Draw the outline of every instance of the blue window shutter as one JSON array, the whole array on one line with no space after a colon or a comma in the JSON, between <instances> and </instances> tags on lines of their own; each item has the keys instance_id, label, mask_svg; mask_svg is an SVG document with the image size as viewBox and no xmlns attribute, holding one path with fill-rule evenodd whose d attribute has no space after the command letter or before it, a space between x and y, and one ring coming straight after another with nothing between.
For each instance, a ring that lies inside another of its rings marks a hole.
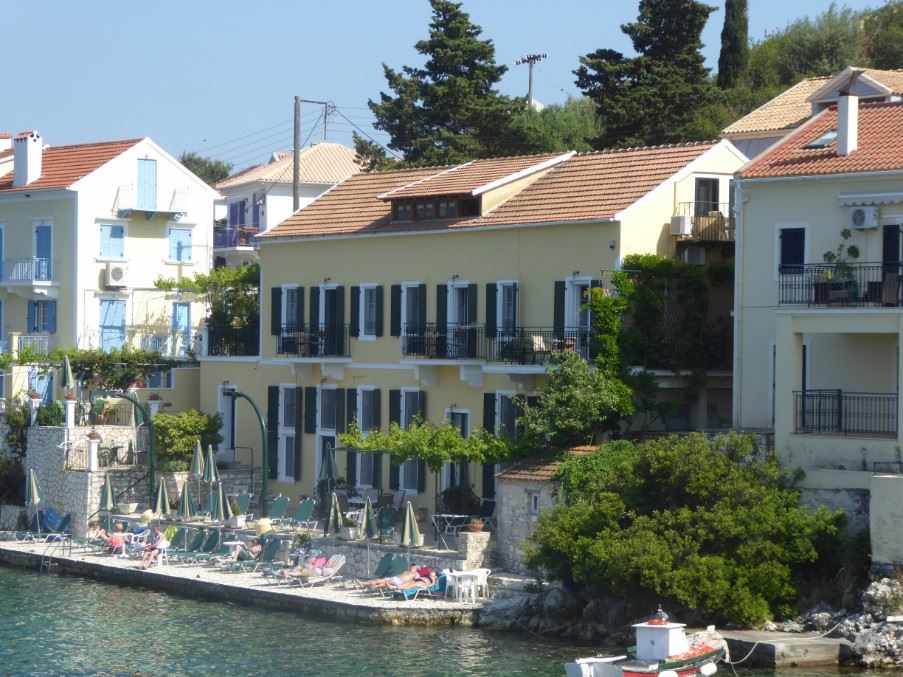
<instances>
[{"instance_id":1,"label":"blue window shutter","mask_svg":"<svg viewBox=\"0 0 903 677\"><path fill-rule=\"evenodd\" d=\"M229 211L228 226L236 226L238 223L238 217L239 205L237 202L229 203Z\"/></svg>"},{"instance_id":2,"label":"blue window shutter","mask_svg":"<svg viewBox=\"0 0 903 677\"><path fill-rule=\"evenodd\" d=\"M28 331L32 333L37 331L36 322L36 302L32 301L28 301L27 319Z\"/></svg>"},{"instance_id":3,"label":"blue window shutter","mask_svg":"<svg viewBox=\"0 0 903 677\"><path fill-rule=\"evenodd\" d=\"M47 331L50 333L56 333L56 320L57 300L46 301L47 305Z\"/></svg>"},{"instance_id":4,"label":"blue window shutter","mask_svg":"<svg viewBox=\"0 0 903 677\"><path fill-rule=\"evenodd\" d=\"M169 260L173 261L177 260L178 250L178 244L176 236L177 231L174 229L169 230Z\"/></svg>"}]
</instances>

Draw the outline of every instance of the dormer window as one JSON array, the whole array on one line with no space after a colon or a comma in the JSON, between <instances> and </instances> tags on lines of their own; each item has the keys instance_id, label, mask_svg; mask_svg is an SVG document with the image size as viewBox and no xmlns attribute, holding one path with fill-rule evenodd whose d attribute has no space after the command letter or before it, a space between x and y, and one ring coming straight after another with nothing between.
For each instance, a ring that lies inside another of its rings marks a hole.
<instances>
[{"instance_id":1,"label":"dormer window","mask_svg":"<svg viewBox=\"0 0 903 677\"><path fill-rule=\"evenodd\" d=\"M431 200L430 202L423 202L415 204L416 218L418 220L430 219L434 218L434 204Z\"/></svg>"},{"instance_id":2,"label":"dormer window","mask_svg":"<svg viewBox=\"0 0 903 677\"><path fill-rule=\"evenodd\" d=\"M837 129L831 129L803 148L806 149L821 149L826 147L836 140L837 134Z\"/></svg>"},{"instance_id":3,"label":"dormer window","mask_svg":"<svg viewBox=\"0 0 903 677\"><path fill-rule=\"evenodd\" d=\"M423 221L461 217L480 216L480 203L479 198L468 198L457 200L428 198L403 202L399 201L393 204L394 221Z\"/></svg>"},{"instance_id":4,"label":"dormer window","mask_svg":"<svg viewBox=\"0 0 903 677\"><path fill-rule=\"evenodd\" d=\"M439 218L450 218L457 215L457 208L456 210L457 203L454 201L440 201L438 204L438 214Z\"/></svg>"},{"instance_id":5,"label":"dormer window","mask_svg":"<svg viewBox=\"0 0 903 677\"><path fill-rule=\"evenodd\" d=\"M401 221L408 221L413 220L413 205L409 203L400 203L396 205L396 220Z\"/></svg>"}]
</instances>

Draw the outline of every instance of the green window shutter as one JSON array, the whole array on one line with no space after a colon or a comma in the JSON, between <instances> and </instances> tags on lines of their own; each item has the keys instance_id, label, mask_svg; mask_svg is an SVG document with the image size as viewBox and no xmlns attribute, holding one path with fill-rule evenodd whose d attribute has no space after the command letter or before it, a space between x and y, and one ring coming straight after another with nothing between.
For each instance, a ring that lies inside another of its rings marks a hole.
<instances>
[{"instance_id":1,"label":"green window shutter","mask_svg":"<svg viewBox=\"0 0 903 677\"><path fill-rule=\"evenodd\" d=\"M497 334L497 287L496 283L486 283L486 299L485 334L487 338L495 338Z\"/></svg>"},{"instance_id":2,"label":"green window shutter","mask_svg":"<svg viewBox=\"0 0 903 677\"><path fill-rule=\"evenodd\" d=\"M400 407L401 391L397 389L391 389L389 392L389 423L395 423L400 425L401 421L401 411Z\"/></svg>"},{"instance_id":3,"label":"green window shutter","mask_svg":"<svg viewBox=\"0 0 903 677\"><path fill-rule=\"evenodd\" d=\"M282 322L281 313L281 305L282 291L281 287L273 287L271 290L271 335L277 336L281 334L281 326Z\"/></svg>"},{"instance_id":4,"label":"green window shutter","mask_svg":"<svg viewBox=\"0 0 903 677\"><path fill-rule=\"evenodd\" d=\"M495 433L495 415L496 397L495 393L484 393L483 400L483 429L490 433Z\"/></svg>"},{"instance_id":5,"label":"green window shutter","mask_svg":"<svg viewBox=\"0 0 903 677\"><path fill-rule=\"evenodd\" d=\"M374 428L380 430L382 429L381 408L381 393L380 389L375 389L375 394L373 400L372 418L371 422Z\"/></svg>"},{"instance_id":6,"label":"green window shutter","mask_svg":"<svg viewBox=\"0 0 903 677\"><path fill-rule=\"evenodd\" d=\"M562 340L564 338L565 322L565 281L554 281L554 304L553 327L553 333L556 339Z\"/></svg>"},{"instance_id":7,"label":"green window shutter","mask_svg":"<svg viewBox=\"0 0 903 677\"><path fill-rule=\"evenodd\" d=\"M336 434L346 432L346 413L345 409L346 399L346 389L341 388L336 389L335 398L335 416Z\"/></svg>"},{"instance_id":8,"label":"green window shutter","mask_svg":"<svg viewBox=\"0 0 903 677\"><path fill-rule=\"evenodd\" d=\"M383 301L384 289L382 285L378 285L376 288L376 310L375 335L380 338L383 334L383 325L384 303Z\"/></svg>"},{"instance_id":9,"label":"green window shutter","mask_svg":"<svg viewBox=\"0 0 903 677\"><path fill-rule=\"evenodd\" d=\"M420 294L419 295L419 313L420 323L419 332L422 333L425 329L427 306L427 284L420 284L419 287Z\"/></svg>"},{"instance_id":10,"label":"green window shutter","mask_svg":"<svg viewBox=\"0 0 903 677\"><path fill-rule=\"evenodd\" d=\"M495 463L487 463L482 465L482 497L485 499L495 499Z\"/></svg>"},{"instance_id":11,"label":"green window shutter","mask_svg":"<svg viewBox=\"0 0 903 677\"><path fill-rule=\"evenodd\" d=\"M295 434L294 467L294 478L296 482L302 479L302 442L304 409L303 404L303 387L295 387Z\"/></svg>"},{"instance_id":12,"label":"green window shutter","mask_svg":"<svg viewBox=\"0 0 903 677\"><path fill-rule=\"evenodd\" d=\"M354 421L357 415L357 390L349 387L346 391L345 422L345 430L347 430L348 426ZM359 429L362 429L362 422L358 419L357 424Z\"/></svg>"},{"instance_id":13,"label":"green window shutter","mask_svg":"<svg viewBox=\"0 0 903 677\"><path fill-rule=\"evenodd\" d=\"M401 336L401 285L391 285L390 292L390 311L391 315L390 320L390 332L391 336Z\"/></svg>"},{"instance_id":14,"label":"green window shutter","mask_svg":"<svg viewBox=\"0 0 903 677\"><path fill-rule=\"evenodd\" d=\"M382 465L385 454L378 452L373 452L373 487L382 489Z\"/></svg>"},{"instance_id":15,"label":"green window shutter","mask_svg":"<svg viewBox=\"0 0 903 677\"><path fill-rule=\"evenodd\" d=\"M360 324L359 320L360 308L360 286L350 286L350 292L351 296L350 301L350 310L349 335L352 337L358 337L360 334Z\"/></svg>"},{"instance_id":16,"label":"green window shutter","mask_svg":"<svg viewBox=\"0 0 903 677\"><path fill-rule=\"evenodd\" d=\"M318 329L320 324L319 311L319 301L320 289L316 286L312 286L310 289L310 305L309 310L310 328L313 332Z\"/></svg>"},{"instance_id":17,"label":"green window shutter","mask_svg":"<svg viewBox=\"0 0 903 677\"><path fill-rule=\"evenodd\" d=\"M268 449L267 458L268 466L268 475L269 479L277 479L278 475L278 432L279 410L279 386L269 386L267 389L267 427Z\"/></svg>"},{"instance_id":18,"label":"green window shutter","mask_svg":"<svg viewBox=\"0 0 903 677\"><path fill-rule=\"evenodd\" d=\"M317 410L317 387L305 387L304 408L304 432L308 434L316 434L317 430L317 422L316 418Z\"/></svg>"},{"instance_id":19,"label":"green window shutter","mask_svg":"<svg viewBox=\"0 0 903 677\"><path fill-rule=\"evenodd\" d=\"M437 284L436 289L436 347L437 357L443 357L447 355L447 340L446 336L447 330L447 302L448 286L445 284Z\"/></svg>"},{"instance_id":20,"label":"green window shutter","mask_svg":"<svg viewBox=\"0 0 903 677\"><path fill-rule=\"evenodd\" d=\"M357 469L356 465L357 461L357 453L349 449L346 454L346 481L351 487L356 486L357 482Z\"/></svg>"}]
</instances>

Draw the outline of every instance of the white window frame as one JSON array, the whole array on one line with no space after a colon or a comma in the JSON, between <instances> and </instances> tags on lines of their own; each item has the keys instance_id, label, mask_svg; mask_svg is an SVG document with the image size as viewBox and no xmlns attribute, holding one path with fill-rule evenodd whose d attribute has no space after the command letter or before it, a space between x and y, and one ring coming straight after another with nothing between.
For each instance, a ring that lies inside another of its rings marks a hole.
<instances>
[{"instance_id":1,"label":"white window frame","mask_svg":"<svg viewBox=\"0 0 903 677\"><path fill-rule=\"evenodd\" d=\"M805 264L811 260L811 251L810 224L807 222L781 222L775 223L773 235L774 244L773 249L774 254L773 269L773 282L779 282L779 271L781 263L780 259L781 255L781 231L785 229L797 229L802 228L804 231L804 248L803 263Z\"/></svg>"},{"instance_id":2,"label":"white window frame","mask_svg":"<svg viewBox=\"0 0 903 677\"><path fill-rule=\"evenodd\" d=\"M340 285L336 283L322 283L318 285L319 289L318 300L318 317L321 331L328 331L326 316L326 292L338 289ZM339 317L337 324L342 325L344 322L344 317ZM311 330L316 329L312 327Z\"/></svg>"},{"instance_id":3,"label":"white window frame","mask_svg":"<svg viewBox=\"0 0 903 677\"><path fill-rule=\"evenodd\" d=\"M372 465L375 454L368 452L356 454L356 486L363 489L373 488L372 481ZM371 393L377 390L376 386L368 385L363 385L356 388L356 399L357 423L361 433L362 437L366 437L370 431L363 428L363 405L365 392ZM371 483L361 483L363 462L365 458L371 461Z\"/></svg>"},{"instance_id":4,"label":"white window frame","mask_svg":"<svg viewBox=\"0 0 903 677\"><path fill-rule=\"evenodd\" d=\"M408 299L407 296L411 288L416 288L418 293L420 293L421 282L411 282L409 281L400 283L401 291L401 297L400 301L401 305L400 311L401 323L401 336L404 337L410 335L407 330L408 323L407 312Z\"/></svg>"},{"instance_id":5,"label":"white window frame","mask_svg":"<svg viewBox=\"0 0 903 677\"><path fill-rule=\"evenodd\" d=\"M277 478L280 482L295 483L294 472L288 473L288 455L292 453L292 463L294 459L294 448L288 449L288 440L292 439L296 442L296 425L286 425L285 418L285 392L290 389L294 394L297 387L295 383L280 383L279 388L278 434Z\"/></svg>"},{"instance_id":6,"label":"white window frame","mask_svg":"<svg viewBox=\"0 0 903 677\"><path fill-rule=\"evenodd\" d=\"M319 385L317 389L316 424L315 471L314 477L319 478L322 465L322 445L324 436L333 438L333 456L335 453L335 444L337 440L336 429L323 428L321 424L322 422L322 392L327 391L337 391L336 385Z\"/></svg>"},{"instance_id":7,"label":"white window frame","mask_svg":"<svg viewBox=\"0 0 903 677\"><path fill-rule=\"evenodd\" d=\"M580 326L580 318L581 308L585 303L584 298L575 298L579 295L574 291L584 286L589 290L592 285L592 279L587 276L570 276L565 281L565 329L577 330L582 329L590 329L592 325L592 321L591 314L588 313L586 326Z\"/></svg>"},{"instance_id":8,"label":"white window frame","mask_svg":"<svg viewBox=\"0 0 903 677\"><path fill-rule=\"evenodd\" d=\"M399 488L404 490L407 495L415 496L418 495L419 479L419 462L418 458L403 462L399 467ZM419 389L415 388L402 388L400 391L400 408L399 415L402 429L407 429L409 423L405 417L406 409L406 397L411 394L419 396ZM405 467L416 467L414 487L405 486Z\"/></svg>"},{"instance_id":9,"label":"white window frame","mask_svg":"<svg viewBox=\"0 0 903 677\"><path fill-rule=\"evenodd\" d=\"M280 310L281 326L284 327L288 326L287 317L288 315L287 310L288 292L293 291L296 296L295 303L295 315L299 326L303 321L303 317L298 315L298 301L297 296L300 285L296 283L289 283L281 285L282 292L280 300L281 305Z\"/></svg>"},{"instance_id":10,"label":"white window frame","mask_svg":"<svg viewBox=\"0 0 903 677\"><path fill-rule=\"evenodd\" d=\"M366 302L367 292L372 292L374 301L374 321L377 321L376 315L377 291L378 285L375 283L366 283L359 286L359 310L358 323L359 325L358 340L367 341L375 341L377 338L375 330L375 325L373 333L367 333L367 327L366 316L367 304Z\"/></svg>"},{"instance_id":11,"label":"white window frame","mask_svg":"<svg viewBox=\"0 0 903 677\"><path fill-rule=\"evenodd\" d=\"M235 398L227 394L237 392L237 386L228 383L219 385L217 396L217 409L222 417L222 422L220 430L222 441L217 444L218 452L222 452L230 448L228 444L229 429L231 428L233 436L233 444L239 437L239 429L238 425L239 417L235 416L236 411L235 402Z\"/></svg>"},{"instance_id":12,"label":"white window frame","mask_svg":"<svg viewBox=\"0 0 903 677\"><path fill-rule=\"evenodd\" d=\"M496 280L496 330L500 333L508 331L516 331L520 316L519 307L519 281L515 279L509 279L505 280ZM504 294L503 287L514 287L515 291L515 305L514 309L515 319L515 326L509 330L504 327L504 302Z\"/></svg>"},{"instance_id":13,"label":"white window frame","mask_svg":"<svg viewBox=\"0 0 903 677\"><path fill-rule=\"evenodd\" d=\"M713 179L718 181L718 200L716 204L719 205L719 212L721 204L729 204L726 211L730 212L729 199L723 199L723 196L730 197L730 181L731 177L720 174L698 173L692 175L693 181L692 192L692 201L694 205L694 217L695 215L695 207L696 197L697 179ZM727 217L731 215L727 213L722 215Z\"/></svg>"},{"instance_id":14,"label":"white window frame","mask_svg":"<svg viewBox=\"0 0 903 677\"><path fill-rule=\"evenodd\" d=\"M459 295L462 289L466 297L470 281L456 279L447 281L447 286L446 319L447 325L463 326L457 318L460 307L459 300Z\"/></svg>"},{"instance_id":15,"label":"white window frame","mask_svg":"<svg viewBox=\"0 0 903 677\"><path fill-rule=\"evenodd\" d=\"M102 221L98 221L98 252L97 261L110 261L121 262L126 260L126 242L128 238L128 221L106 219ZM122 248L122 253L120 257L106 257L100 251L102 242L101 231L102 227L120 227L123 229Z\"/></svg>"},{"instance_id":16,"label":"white window frame","mask_svg":"<svg viewBox=\"0 0 903 677\"><path fill-rule=\"evenodd\" d=\"M469 437L471 430L471 421L472 419L470 410L457 407L450 407L445 409L444 416L445 420L451 421L451 414L461 414L466 415L465 438ZM451 486L451 474L453 470L460 470L455 466L462 465L455 463L447 462L442 465L440 480L440 491L443 491ZM460 476L456 479L460 480Z\"/></svg>"}]
</instances>

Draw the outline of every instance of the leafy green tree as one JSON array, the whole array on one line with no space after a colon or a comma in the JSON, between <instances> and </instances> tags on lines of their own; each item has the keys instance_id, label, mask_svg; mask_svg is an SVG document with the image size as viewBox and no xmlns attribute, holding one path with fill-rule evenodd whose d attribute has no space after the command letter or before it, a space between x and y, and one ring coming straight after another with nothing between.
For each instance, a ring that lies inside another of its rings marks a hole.
<instances>
[{"instance_id":1,"label":"leafy green tree","mask_svg":"<svg viewBox=\"0 0 903 677\"><path fill-rule=\"evenodd\" d=\"M233 166L232 164L210 158L203 157L197 153L185 151L180 156L179 161L189 170L209 185L213 185L229 176Z\"/></svg>"},{"instance_id":2,"label":"leafy green tree","mask_svg":"<svg viewBox=\"0 0 903 677\"><path fill-rule=\"evenodd\" d=\"M723 89L729 89L733 87L745 69L749 57L748 15L747 0L725 0L725 15L721 38L721 49L719 57L717 81L718 86Z\"/></svg>"},{"instance_id":3,"label":"leafy green tree","mask_svg":"<svg viewBox=\"0 0 903 677\"><path fill-rule=\"evenodd\" d=\"M171 360L164 358L158 352L132 349L126 346L121 349L115 349L104 351L98 349L90 350L67 350L74 378L91 390L116 391L124 391L134 383L146 381L150 374L173 365Z\"/></svg>"},{"instance_id":4,"label":"leafy green tree","mask_svg":"<svg viewBox=\"0 0 903 677\"><path fill-rule=\"evenodd\" d=\"M357 132L353 132L352 135L355 152L355 162L361 167L364 172L378 171L387 168L393 164L388 157L384 148L378 143L360 136Z\"/></svg>"},{"instance_id":5,"label":"leafy green tree","mask_svg":"<svg viewBox=\"0 0 903 677\"><path fill-rule=\"evenodd\" d=\"M249 327L259 324L259 302L260 268L258 262L234 267L221 266L213 269L207 274L198 273L191 277L178 280L167 278L158 278L154 283L156 288L169 291L175 290L205 295L208 312L207 319L209 324L239 327Z\"/></svg>"},{"instance_id":6,"label":"leafy green tree","mask_svg":"<svg viewBox=\"0 0 903 677\"><path fill-rule=\"evenodd\" d=\"M897 69L903 67L903 2L898 0L889 2L884 6L866 14L864 25L864 42L863 46L864 54L873 67L881 69Z\"/></svg>"},{"instance_id":7,"label":"leafy green tree","mask_svg":"<svg viewBox=\"0 0 903 677\"><path fill-rule=\"evenodd\" d=\"M200 438L203 449L210 445L216 445L223 440L219 432L223 421L220 414L211 415L195 410L188 410L172 414L155 414L152 419L158 458L158 469L165 472L187 470L196 445L196 440Z\"/></svg>"},{"instance_id":8,"label":"leafy green tree","mask_svg":"<svg viewBox=\"0 0 903 677\"><path fill-rule=\"evenodd\" d=\"M637 57L629 58L612 49L601 49L580 58L581 65L575 72L577 86L596 103L604 128L596 144L600 148L656 144L691 140L696 106L711 99L713 88L701 52L701 33L713 8L696 0L640 0L638 21L620 26L621 30L631 38Z\"/></svg>"},{"instance_id":9,"label":"leafy green tree","mask_svg":"<svg viewBox=\"0 0 903 677\"><path fill-rule=\"evenodd\" d=\"M513 141L520 141L520 145L515 148L512 142L510 153L527 154L574 150L579 151L589 151L593 149L592 143L603 132L593 101L585 97L569 98L564 105L550 105L539 111L525 108L514 116L511 124L516 131L512 136Z\"/></svg>"},{"instance_id":10,"label":"leafy green tree","mask_svg":"<svg viewBox=\"0 0 903 677\"><path fill-rule=\"evenodd\" d=\"M428 39L415 43L416 51L427 58L423 68L405 66L398 72L384 64L384 73L391 93L381 93L379 102L369 101L369 106L376 118L374 126L390 134L390 148L402 152L407 162L416 165L452 164L476 158L503 154L510 144L511 116L524 104L497 93L495 87L507 69L504 65L496 65L493 41L479 39L482 29L470 21L469 15L461 10L461 4L443 0L430 0L433 12Z\"/></svg>"},{"instance_id":11,"label":"leafy green tree","mask_svg":"<svg viewBox=\"0 0 903 677\"><path fill-rule=\"evenodd\" d=\"M714 621L749 625L777 615L790 616L800 595L799 581L819 560L819 547L830 549L842 523L842 514L802 506L793 478L772 455L756 450L753 438L732 434L710 439L698 433L685 437L671 437L639 444L612 442L595 454L568 457L558 472L563 502L540 517L527 548L527 564L606 595L636 609L658 601Z\"/></svg>"}]
</instances>

